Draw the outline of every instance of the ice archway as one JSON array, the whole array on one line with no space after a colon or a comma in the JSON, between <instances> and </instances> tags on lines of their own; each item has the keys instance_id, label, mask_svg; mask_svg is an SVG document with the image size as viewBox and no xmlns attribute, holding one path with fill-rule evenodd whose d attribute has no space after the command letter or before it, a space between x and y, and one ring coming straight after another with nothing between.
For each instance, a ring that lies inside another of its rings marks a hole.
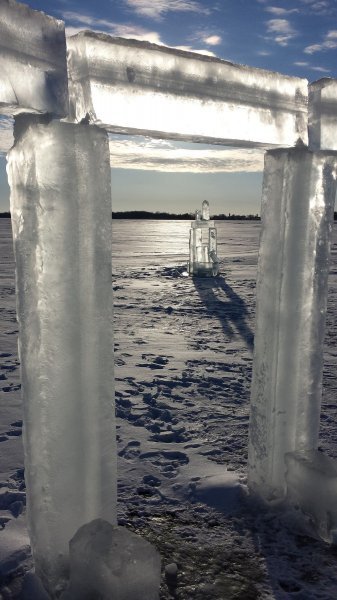
<instances>
[{"instance_id":1,"label":"ice archway","mask_svg":"<svg viewBox=\"0 0 337 600\"><path fill-rule=\"evenodd\" d=\"M282 498L286 493L285 456L295 469L316 460L322 377L322 345L325 321L330 235L336 186L337 126L337 80L323 79L309 86L305 80L151 44L85 32L65 40L63 23L11 0L0 1L1 68L0 73L0 114L15 116L15 144L7 156L16 265L18 318L25 428L25 452L30 534L37 568L51 590L67 568L68 541L80 526L100 516L114 523L116 484L114 422L111 406L113 385L111 323L110 172L107 131L244 147L263 147L266 151L262 204L262 230L257 287L257 312L250 427L249 484L263 499ZM43 433L38 440L33 433L37 425ZM326 466L320 463L323 479Z\"/></svg>"}]
</instances>

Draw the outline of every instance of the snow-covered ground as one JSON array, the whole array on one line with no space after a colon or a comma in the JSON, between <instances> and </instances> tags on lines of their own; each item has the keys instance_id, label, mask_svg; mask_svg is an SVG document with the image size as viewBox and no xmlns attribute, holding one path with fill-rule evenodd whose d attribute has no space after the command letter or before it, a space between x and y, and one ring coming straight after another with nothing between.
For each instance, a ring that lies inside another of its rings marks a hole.
<instances>
[{"instance_id":1,"label":"snow-covered ground","mask_svg":"<svg viewBox=\"0 0 337 600\"><path fill-rule=\"evenodd\" d=\"M217 222L221 276L210 279L193 279L186 276L189 221L113 221L113 280L115 315L115 365L117 428L119 460L119 522L153 542L161 553L163 570L161 599L194 600L268 599L335 600L337 596L337 550L311 537L298 527L296 515L276 508L272 510L258 505L246 494L246 471L250 385L254 325L256 268L260 225L256 222ZM32 566L24 523L25 489L24 485L19 364L17 354L17 327L15 315L14 270L9 219L0 219L0 252L2 266L0 277L0 521L4 528L0 533L0 599L28 597L21 591L24 571ZM332 252L327 331L325 350L324 389L321 425L321 448L331 456L337 457L337 411L335 399L337 380L337 355L335 313L337 290L337 244Z\"/></svg>"}]
</instances>

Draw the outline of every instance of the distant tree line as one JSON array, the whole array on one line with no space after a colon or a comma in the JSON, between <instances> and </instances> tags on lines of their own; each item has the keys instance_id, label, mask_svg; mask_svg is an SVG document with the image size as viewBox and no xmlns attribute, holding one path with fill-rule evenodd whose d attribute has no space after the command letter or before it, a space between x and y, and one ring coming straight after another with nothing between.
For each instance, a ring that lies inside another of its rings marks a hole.
<instances>
[{"instance_id":1,"label":"distant tree line","mask_svg":"<svg viewBox=\"0 0 337 600\"><path fill-rule=\"evenodd\" d=\"M179 214L155 211L157 212L145 211L122 211L118 212L112 212L112 219L146 219L169 220L193 220L195 217L195 213L179 213ZM211 219L218 220L260 220L260 216L258 214L252 215L238 215L229 213L227 214L211 215Z\"/></svg>"},{"instance_id":2,"label":"distant tree line","mask_svg":"<svg viewBox=\"0 0 337 600\"><path fill-rule=\"evenodd\" d=\"M177 220L193 220L195 217L194 213L187 213L177 214L162 212L138 211L125 211L121 212L112 212L112 219L147 219L170 220L168 219ZM229 213L225 214L212 215L210 219L217 220L260 220L260 216L257 214L241 215ZM0 212L0 218L10 218L11 216L10 211ZM337 212L334 212L334 220L337 220Z\"/></svg>"}]
</instances>

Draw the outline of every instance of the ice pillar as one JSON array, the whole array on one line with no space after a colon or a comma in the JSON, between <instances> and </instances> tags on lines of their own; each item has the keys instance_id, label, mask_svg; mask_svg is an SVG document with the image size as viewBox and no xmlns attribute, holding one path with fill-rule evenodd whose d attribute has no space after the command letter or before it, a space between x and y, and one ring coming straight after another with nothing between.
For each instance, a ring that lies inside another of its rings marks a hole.
<instances>
[{"instance_id":1,"label":"ice pillar","mask_svg":"<svg viewBox=\"0 0 337 600\"><path fill-rule=\"evenodd\" d=\"M281 498L285 491L285 453L297 450L312 450L317 448L320 411L323 352L330 242L336 187L336 154L324 152L311 152L303 147L290 150L277 150L266 153L262 201L262 225L257 283L257 300L249 442L249 486L265 499Z\"/></svg>"},{"instance_id":2,"label":"ice pillar","mask_svg":"<svg viewBox=\"0 0 337 600\"><path fill-rule=\"evenodd\" d=\"M54 594L68 568L68 543L80 526L99 517L115 523L116 483L113 389L111 268L111 207L109 154L107 134L96 127L57 122L40 123L27 116L21 116L16 123L16 142L8 157L8 172L11 191L11 208L16 262L17 310L20 333L19 342L22 376L24 419L25 474L27 486L28 522L36 569L50 593Z\"/></svg>"}]
</instances>

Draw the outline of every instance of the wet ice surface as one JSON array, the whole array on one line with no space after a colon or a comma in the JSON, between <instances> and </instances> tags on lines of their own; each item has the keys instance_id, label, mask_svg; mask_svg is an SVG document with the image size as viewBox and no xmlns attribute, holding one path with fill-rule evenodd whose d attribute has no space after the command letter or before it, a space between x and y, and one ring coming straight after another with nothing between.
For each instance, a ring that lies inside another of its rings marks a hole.
<instances>
[{"instance_id":1,"label":"wet ice surface","mask_svg":"<svg viewBox=\"0 0 337 600\"><path fill-rule=\"evenodd\" d=\"M189 222L144 221L140 222L116 220L113 224L113 282L115 305L115 349L119 466L119 522L150 540L160 552L163 566L161 600L230 599L335 599L337 589L337 557L334 549L299 532L284 513L259 508L247 500L245 489L248 431L249 400L254 322L254 300L259 230L259 223L217 223L221 277L194 280L183 275L187 265ZM2 524L15 519L24 506L19 388L20 381L17 356L13 264L9 222L3 218L0 222L1 255L3 266L0 282L1 329L0 386L0 513ZM320 445L329 456L337 457L337 409L335 403L337 380L337 331L335 320L337 285L337 244L333 244L324 371L324 391ZM10 575L7 562L0 589L3 597L16 598L21 585L20 572L30 564L21 545L21 554Z\"/></svg>"}]
</instances>

